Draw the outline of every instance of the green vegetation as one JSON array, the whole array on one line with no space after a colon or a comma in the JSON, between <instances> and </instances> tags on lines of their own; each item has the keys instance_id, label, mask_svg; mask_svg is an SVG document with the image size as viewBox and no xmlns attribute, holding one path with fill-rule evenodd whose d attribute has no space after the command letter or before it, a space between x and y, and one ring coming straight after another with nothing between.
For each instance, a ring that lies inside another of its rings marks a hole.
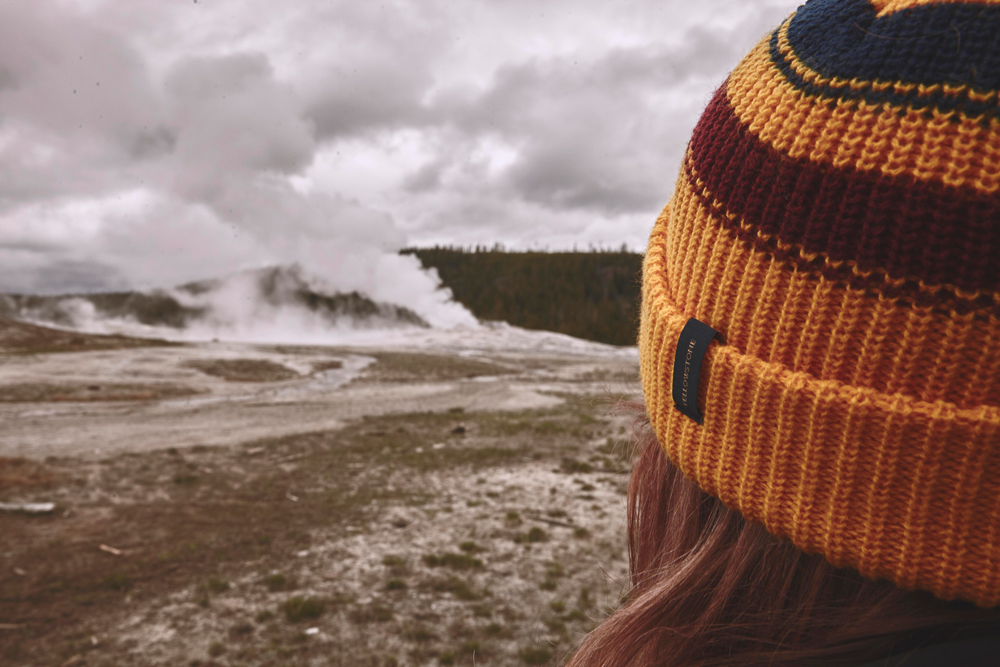
<instances>
[{"instance_id":1,"label":"green vegetation","mask_svg":"<svg viewBox=\"0 0 1000 667\"><path fill-rule=\"evenodd\" d=\"M289 380L300 377L298 373L280 364L262 359L198 359L186 361L184 365L215 377L234 382L269 382Z\"/></svg>"},{"instance_id":2,"label":"green vegetation","mask_svg":"<svg viewBox=\"0 0 1000 667\"><path fill-rule=\"evenodd\" d=\"M514 539L514 543L534 543L547 541L548 537L545 531L538 527L533 527L526 533L518 534Z\"/></svg>"},{"instance_id":3,"label":"green vegetation","mask_svg":"<svg viewBox=\"0 0 1000 667\"><path fill-rule=\"evenodd\" d=\"M533 646L529 647L524 647L519 651L519 655L526 665L543 665L549 661L553 656L553 652L550 648L543 646Z\"/></svg>"},{"instance_id":4,"label":"green vegetation","mask_svg":"<svg viewBox=\"0 0 1000 667\"><path fill-rule=\"evenodd\" d=\"M225 580L213 577L209 577L203 584L203 589L210 593L217 594L225 592L230 589L230 584Z\"/></svg>"},{"instance_id":5,"label":"green vegetation","mask_svg":"<svg viewBox=\"0 0 1000 667\"><path fill-rule=\"evenodd\" d=\"M549 563L546 568L546 573L548 577L553 578L559 578L565 576L565 571L562 565L558 563Z\"/></svg>"},{"instance_id":6,"label":"green vegetation","mask_svg":"<svg viewBox=\"0 0 1000 667\"><path fill-rule=\"evenodd\" d=\"M292 623L296 623L306 619L312 619L319 618L325 611L325 603L321 600L317 598L305 598L296 596L287 600L281 607L288 621Z\"/></svg>"},{"instance_id":7,"label":"green vegetation","mask_svg":"<svg viewBox=\"0 0 1000 667\"><path fill-rule=\"evenodd\" d=\"M125 592L132 588L133 583L130 577L123 573L119 572L114 572L104 577L101 583L102 587L107 589Z\"/></svg>"},{"instance_id":8,"label":"green vegetation","mask_svg":"<svg viewBox=\"0 0 1000 667\"><path fill-rule=\"evenodd\" d=\"M457 599L465 601L477 601L486 597L487 591L477 592L465 581L453 576L446 579L438 580L431 582L430 588L437 592L449 592Z\"/></svg>"},{"instance_id":9,"label":"green vegetation","mask_svg":"<svg viewBox=\"0 0 1000 667\"><path fill-rule=\"evenodd\" d=\"M579 461L569 458L563 458L560 466L563 472L570 474L577 473L590 473L593 471L593 467L589 464L585 462Z\"/></svg>"},{"instance_id":10,"label":"green vegetation","mask_svg":"<svg viewBox=\"0 0 1000 667\"><path fill-rule=\"evenodd\" d=\"M429 567L438 567L443 566L458 570L464 570L476 568L480 568L484 565L481 560L470 556L466 554L450 553L446 553L439 556L431 554L423 556L423 562Z\"/></svg>"},{"instance_id":11,"label":"green vegetation","mask_svg":"<svg viewBox=\"0 0 1000 667\"><path fill-rule=\"evenodd\" d=\"M179 486L195 486L198 482L198 477L190 474L178 473L173 479L174 483Z\"/></svg>"},{"instance_id":12,"label":"green vegetation","mask_svg":"<svg viewBox=\"0 0 1000 667\"><path fill-rule=\"evenodd\" d=\"M371 605L360 606L351 612L349 615L350 620L357 624L378 623L382 623L387 622L393 619L394 615L393 611L388 607L376 604L369 604Z\"/></svg>"},{"instance_id":13,"label":"green vegetation","mask_svg":"<svg viewBox=\"0 0 1000 667\"><path fill-rule=\"evenodd\" d=\"M292 590L297 586L294 578L288 577L281 573L276 573L263 578L262 583L267 587L269 591L274 592Z\"/></svg>"},{"instance_id":14,"label":"green vegetation","mask_svg":"<svg viewBox=\"0 0 1000 667\"><path fill-rule=\"evenodd\" d=\"M365 381L390 382L425 382L431 380L465 379L483 376L492 376L508 374L514 372L509 368L488 362L450 356L420 353L376 351L370 354L376 358L377 363L367 369L364 377ZM451 409L447 413L455 418L463 415L462 409L457 410ZM464 433L464 428L455 434Z\"/></svg>"},{"instance_id":15,"label":"green vegetation","mask_svg":"<svg viewBox=\"0 0 1000 667\"><path fill-rule=\"evenodd\" d=\"M642 255L624 250L588 252L509 252L499 248L466 250L449 247L403 249L402 253L415 255L426 268L436 268L445 286L451 289L454 297L480 319L504 321L523 328L555 331L582 338L618 345L635 345L637 331Z\"/></svg>"}]
</instances>

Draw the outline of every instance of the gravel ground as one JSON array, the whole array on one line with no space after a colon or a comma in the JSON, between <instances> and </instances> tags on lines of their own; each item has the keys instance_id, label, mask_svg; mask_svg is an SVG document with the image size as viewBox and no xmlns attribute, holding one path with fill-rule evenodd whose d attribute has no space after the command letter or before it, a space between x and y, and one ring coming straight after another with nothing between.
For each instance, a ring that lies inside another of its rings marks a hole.
<instances>
[{"instance_id":1,"label":"gravel ground","mask_svg":"<svg viewBox=\"0 0 1000 667\"><path fill-rule=\"evenodd\" d=\"M629 414L615 414L615 403L638 393L633 353L580 345L574 350L478 349L256 346L221 343L147 346L77 338L69 351L25 349L23 335L0 359L0 502L55 501L56 510L44 515L0 512L0 663L9 665L523 665L564 663L584 634L618 604L628 574L623 520Z\"/></svg>"}]
</instances>

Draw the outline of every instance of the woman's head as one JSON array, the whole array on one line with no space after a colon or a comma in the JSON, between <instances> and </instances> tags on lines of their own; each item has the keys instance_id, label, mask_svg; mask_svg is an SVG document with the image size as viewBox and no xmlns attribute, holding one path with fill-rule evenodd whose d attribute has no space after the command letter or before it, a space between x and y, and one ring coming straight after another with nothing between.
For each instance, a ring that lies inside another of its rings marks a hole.
<instances>
[{"instance_id":1,"label":"woman's head","mask_svg":"<svg viewBox=\"0 0 1000 667\"><path fill-rule=\"evenodd\" d=\"M873 613L901 618L900 633L942 623L942 618L1000 604L1000 42L1000 3L953 0L810 0L758 45L716 92L694 132L671 200L653 228L644 266L640 356L646 410L656 439L637 462L630 492L633 591L628 605L607 626L679 646L688 623L720 650L749 653L802 644L795 637L808 635L870 651L872 632L893 644L891 625L875 623ZM746 629L770 627L768 617L788 623L787 634L763 637Z\"/></svg>"},{"instance_id":2,"label":"woman's head","mask_svg":"<svg viewBox=\"0 0 1000 667\"><path fill-rule=\"evenodd\" d=\"M810 0L753 50L715 94L694 132L672 200L652 231L645 263L640 352L646 405L653 427L671 460L705 491L801 548L868 576L988 607L1000 602L1000 193L1000 67L988 65L1000 61L1000 4L918 1ZM684 370L676 361L679 339L690 317L720 332L726 344L711 343L696 388L703 424L678 411L673 387Z\"/></svg>"}]
</instances>

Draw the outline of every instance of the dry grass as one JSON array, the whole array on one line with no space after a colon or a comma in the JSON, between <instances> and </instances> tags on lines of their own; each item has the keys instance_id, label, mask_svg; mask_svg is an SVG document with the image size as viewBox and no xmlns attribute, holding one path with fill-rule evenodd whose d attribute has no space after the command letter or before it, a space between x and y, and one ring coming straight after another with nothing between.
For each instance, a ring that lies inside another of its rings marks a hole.
<instances>
[{"instance_id":1,"label":"dry grass","mask_svg":"<svg viewBox=\"0 0 1000 667\"><path fill-rule=\"evenodd\" d=\"M57 384L35 382L0 385L0 402L83 402L106 401L147 401L177 398L200 393L193 388L171 384L136 384L114 383L92 384L69 383Z\"/></svg>"},{"instance_id":2,"label":"dry grass","mask_svg":"<svg viewBox=\"0 0 1000 667\"><path fill-rule=\"evenodd\" d=\"M65 475L55 471L48 466L28 459L0 457L0 501L12 500L24 493L34 493L50 489L59 482L64 480Z\"/></svg>"},{"instance_id":3,"label":"dry grass","mask_svg":"<svg viewBox=\"0 0 1000 667\"><path fill-rule=\"evenodd\" d=\"M300 377L299 373L278 363L261 359L199 359L186 361L185 366L198 370L209 375L233 382L273 382L291 380Z\"/></svg>"},{"instance_id":4,"label":"dry grass","mask_svg":"<svg viewBox=\"0 0 1000 667\"><path fill-rule=\"evenodd\" d=\"M373 352L372 356L376 357L376 363L369 367L360 381L391 382L436 381L472 378L482 376L492 376L510 374L512 370L494 363L466 358L418 353Z\"/></svg>"},{"instance_id":5,"label":"dry grass","mask_svg":"<svg viewBox=\"0 0 1000 667\"><path fill-rule=\"evenodd\" d=\"M66 458L43 463L0 459L0 488L17 488L21 500L56 500L61 512L48 516L0 515L0 620L25 627L0 633L0 664L61 664L79 654L92 667L126 664L351 665L506 665L562 663L585 632L614 604L621 587L603 571L624 572L624 550L620 539L622 470L564 470L561 461L599 459L605 440L619 429L590 399L572 399L558 409L510 414L447 412L365 418L339 431L296 435L229 448L167 449L97 462ZM98 548L110 544L121 556Z\"/></svg>"},{"instance_id":6,"label":"dry grass","mask_svg":"<svg viewBox=\"0 0 1000 667\"><path fill-rule=\"evenodd\" d=\"M176 344L155 339L143 339L114 335L98 335L59 330L7 319L0 318L0 354L37 354L55 352L73 352L116 349L150 346L167 346Z\"/></svg>"}]
</instances>

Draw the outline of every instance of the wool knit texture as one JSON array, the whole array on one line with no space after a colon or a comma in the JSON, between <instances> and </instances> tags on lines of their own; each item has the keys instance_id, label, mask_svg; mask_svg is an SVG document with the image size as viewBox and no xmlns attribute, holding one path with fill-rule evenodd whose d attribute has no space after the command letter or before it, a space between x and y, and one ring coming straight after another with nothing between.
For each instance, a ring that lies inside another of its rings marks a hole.
<instances>
[{"instance_id":1,"label":"wool knit texture","mask_svg":"<svg viewBox=\"0 0 1000 667\"><path fill-rule=\"evenodd\" d=\"M640 357L647 412L668 456L704 490L802 549L871 577L986 607L1000 604L1000 101L1000 3L920 0L810 0L754 48L715 94L693 133L673 196L654 227L644 265ZM702 426L678 412L670 394L678 334L691 316L721 332L726 344L712 343L705 358L698 395Z\"/></svg>"}]
</instances>

